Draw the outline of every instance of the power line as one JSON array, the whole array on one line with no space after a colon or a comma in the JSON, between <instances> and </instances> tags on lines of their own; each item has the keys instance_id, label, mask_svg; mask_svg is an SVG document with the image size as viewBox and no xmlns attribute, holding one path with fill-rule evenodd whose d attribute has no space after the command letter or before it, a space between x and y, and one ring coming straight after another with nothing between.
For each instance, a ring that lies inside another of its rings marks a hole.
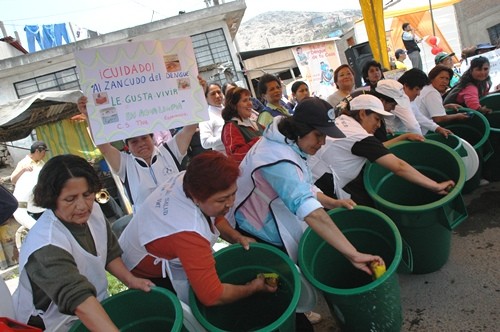
<instances>
[{"instance_id":1,"label":"power line","mask_svg":"<svg viewBox=\"0 0 500 332\"><path fill-rule=\"evenodd\" d=\"M77 13L81 13L85 11L92 11L112 6L120 5L124 5L122 3L118 2L119 3L105 5L103 6L96 7L84 9L80 9L73 11L47 15L35 17L22 18L16 19L7 20L3 20L4 24L6 22L27 21L33 20L38 20L51 17L60 16L65 16L71 14ZM5 24L8 25L15 25L13 24Z\"/></svg>"}]
</instances>

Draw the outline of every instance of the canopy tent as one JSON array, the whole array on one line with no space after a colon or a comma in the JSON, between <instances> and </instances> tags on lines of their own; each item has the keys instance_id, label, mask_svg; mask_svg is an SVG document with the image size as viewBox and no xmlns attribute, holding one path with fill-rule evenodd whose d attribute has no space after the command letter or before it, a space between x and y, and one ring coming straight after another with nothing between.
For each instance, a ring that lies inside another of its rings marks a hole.
<instances>
[{"instance_id":1,"label":"canopy tent","mask_svg":"<svg viewBox=\"0 0 500 332\"><path fill-rule=\"evenodd\" d=\"M83 94L78 90L72 90L70 91L50 91L38 93L27 97L12 101L6 104L0 105L0 142L11 141L18 140L29 136L33 129L42 125L59 121L59 120L69 118L74 115L78 114L76 103L77 99Z\"/></svg>"},{"instance_id":2,"label":"canopy tent","mask_svg":"<svg viewBox=\"0 0 500 332\"><path fill-rule=\"evenodd\" d=\"M430 9L430 5L432 5L432 9L436 9L451 5L461 0L445 0L397 1L396 5L389 7L395 9L391 11L384 11L383 7L384 5L382 0L359 0L362 12L368 39L374 58L382 64L385 68L390 68L385 25L384 19L392 18L391 27L391 34L390 41L394 48L404 48L401 38L402 32L402 24L406 22L410 23L418 32L422 37L434 35L434 29L436 36L442 42L438 45L447 53L453 52L449 44L436 24L433 25ZM422 6L414 7L419 4Z\"/></svg>"},{"instance_id":3,"label":"canopy tent","mask_svg":"<svg viewBox=\"0 0 500 332\"><path fill-rule=\"evenodd\" d=\"M387 49L383 9L383 0L359 0L363 17L365 21L366 30L370 46L374 59L381 63L383 67L390 68L389 59Z\"/></svg>"},{"instance_id":4,"label":"canopy tent","mask_svg":"<svg viewBox=\"0 0 500 332\"><path fill-rule=\"evenodd\" d=\"M402 24L408 22L416 30L420 37L426 41L429 46L433 46L429 42L429 36L436 36L440 42L438 46L445 52L449 53L453 53L453 49L448 41L444 36L438 24L433 21L431 14L429 10L429 6L423 6L411 9L404 9L391 11L387 11L384 16L386 18L392 18L391 27L391 42L395 49L401 48L405 49L401 38L402 32ZM452 5L461 0L449 0L444 2L440 2L432 5L433 10ZM454 62L458 61L457 57L455 56Z\"/></svg>"},{"instance_id":5,"label":"canopy tent","mask_svg":"<svg viewBox=\"0 0 500 332\"><path fill-rule=\"evenodd\" d=\"M36 129L37 138L46 142L49 148L47 158L57 155L69 153L78 155L88 160L97 160L102 159L102 155L94 145L87 131L86 123L78 118L79 113L76 104L77 99L84 94L78 90L71 90L67 91L49 91L16 100L0 106L0 142L16 141L29 136Z\"/></svg>"}]
</instances>

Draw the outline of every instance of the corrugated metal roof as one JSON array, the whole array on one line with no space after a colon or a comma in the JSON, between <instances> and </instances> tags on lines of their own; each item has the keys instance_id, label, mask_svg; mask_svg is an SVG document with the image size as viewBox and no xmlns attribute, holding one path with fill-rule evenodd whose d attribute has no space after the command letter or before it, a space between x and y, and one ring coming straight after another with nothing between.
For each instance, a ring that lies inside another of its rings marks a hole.
<instances>
[{"instance_id":1,"label":"corrugated metal roof","mask_svg":"<svg viewBox=\"0 0 500 332\"><path fill-rule=\"evenodd\" d=\"M8 43L18 50L25 54L28 54L29 52L23 48L19 41L18 41L12 37L8 36L7 37L1 38L0 37L0 41L2 41Z\"/></svg>"}]
</instances>

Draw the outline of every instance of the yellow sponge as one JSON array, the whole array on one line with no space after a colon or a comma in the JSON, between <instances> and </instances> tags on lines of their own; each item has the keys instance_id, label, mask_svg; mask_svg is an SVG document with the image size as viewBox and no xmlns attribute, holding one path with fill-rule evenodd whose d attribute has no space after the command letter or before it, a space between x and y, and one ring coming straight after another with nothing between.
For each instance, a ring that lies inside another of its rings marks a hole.
<instances>
[{"instance_id":1,"label":"yellow sponge","mask_svg":"<svg viewBox=\"0 0 500 332\"><path fill-rule=\"evenodd\" d=\"M373 278L376 279L380 278L386 271L386 268L384 264L379 264L379 262L377 261L373 261L370 263L370 267L373 273Z\"/></svg>"},{"instance_id":2,"label":"yellow sponge","mask_svg":"<svg viewBox=\"0 0 500 332\"><path fill-rule=\"evenodd\" d=\"M265 279L266 284L267 284L271 286L276 287L278 284L279 279L279 275L276 273L262 273L258 275L262 275Z\"/></svg>"}]
</instances>

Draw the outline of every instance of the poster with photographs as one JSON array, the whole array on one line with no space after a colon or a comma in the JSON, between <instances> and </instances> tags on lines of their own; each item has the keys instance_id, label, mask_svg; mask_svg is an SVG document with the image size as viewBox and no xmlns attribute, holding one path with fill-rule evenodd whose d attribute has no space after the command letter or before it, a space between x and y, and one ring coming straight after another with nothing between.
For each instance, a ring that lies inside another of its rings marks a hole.
<instances>
[{"instance_id":1,"label":"poster with photographs","mask_svg":"<svg viewBox=\"0 0 500 332\"><path fill-rule=\"evenodd\" d=\"M145 41L83 50L74 53L81 85L84 93L88 98L87 106L89 123L95 143L99 144L180 127L190 124L208 120L207 105L203 90L197 79L198 73L196 60L190 37L186 37L159 41Z\"/></svg>"}]
</instances>

